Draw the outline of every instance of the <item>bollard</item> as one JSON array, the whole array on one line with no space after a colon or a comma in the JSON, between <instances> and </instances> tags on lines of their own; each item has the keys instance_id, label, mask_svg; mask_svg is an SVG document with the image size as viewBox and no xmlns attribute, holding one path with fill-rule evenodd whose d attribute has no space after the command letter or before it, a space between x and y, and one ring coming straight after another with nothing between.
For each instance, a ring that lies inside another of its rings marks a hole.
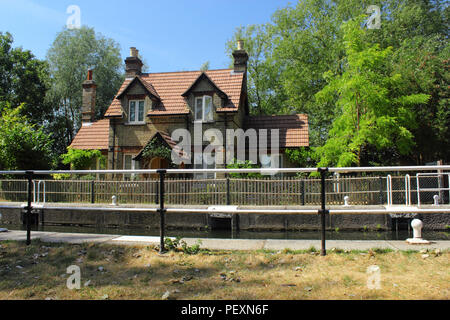
<instances>
[{"instance_id":1,"label":"bollard","mask_svg":"<svg viewBox=\"0 0 450 320\"><path fill-rule=\"evenodd\" d=\"M349 206L349 196L345 196L344 199L344 206Z\"/></svg>"},{"instance_id":2,"label":"bollard","mask_svg":"<svg viewBox=\"0 0 450 320\"><path fill-rule=\"evenodd\" d=\"M434 202L433 205L438 206L439 204L439 195L434 195L433 198Z\"/></svg>"},{"instance_id":3,"label":"bollard","mask_svg":"<svg viewBox=\"0 0 450 320\"><path fill-rule=\"evenodd\" d=\"M408 238L406 241L407 243L412 244L429 244L432 242L423 239L421 231L422 231L423 223L421 220L417 219L413 219L411 222L411 226L413 229L413 238Z\"/></svg>"},{"instance_id":4,"label":"bollard","mask_svg":"<svg viewBox=\"0 0 450 320\"><path fill-rule=\"evenodd\" d=\"M112 197L112 204L113 206L117 206L117 198L114 194Z\"/></svg>"}]
</instances>

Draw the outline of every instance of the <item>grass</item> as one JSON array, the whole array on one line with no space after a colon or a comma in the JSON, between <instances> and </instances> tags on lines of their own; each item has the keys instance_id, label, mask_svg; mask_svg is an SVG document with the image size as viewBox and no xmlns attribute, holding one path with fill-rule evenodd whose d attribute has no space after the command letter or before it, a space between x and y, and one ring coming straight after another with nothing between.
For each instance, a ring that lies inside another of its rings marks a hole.
<instances>
[{"instance_id":1,"label":"grass","mask_svg":"<svg viewBox=\"0 0 450 320\"><path fill-rule=\"evenodd\" d=\"M450 251L440 253L428 252L428 257L423 258L424 253L412 250L404 251L381 250L357 251L329 250L327 256L322 257L312 248L304 251L284 250L279 252L266 250L248 251L221 251L195 250L195 254L188 254L177 248L161 256L153 246L126 246L99 244L50 244L34 241L28 248L23 242L5 241L0 243L0 300L9 299L160 299L169 290L171 299L288 299L450 299ZM69 290L66 285L69 275L65 270L71 265L79 265L81 273L81 289ZM367 285L368 278L367 267L377 265L380 269L381 289L369 289Z\"/></svg>"}]
</instances>

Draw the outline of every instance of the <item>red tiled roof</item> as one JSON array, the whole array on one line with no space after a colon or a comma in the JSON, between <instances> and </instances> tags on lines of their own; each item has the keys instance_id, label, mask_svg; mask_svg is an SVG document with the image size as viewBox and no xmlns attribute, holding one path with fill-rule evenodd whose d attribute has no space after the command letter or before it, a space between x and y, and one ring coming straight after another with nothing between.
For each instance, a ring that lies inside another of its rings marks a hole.
<instances>
[{"instance_id":1,"label":"red tiled roof","mask_svg":"<svg viewBox=\"0 0 450 320\"><path fill-rule=\"evenodd\" d=\"M75 137L70 146L75 149L82 149L103 150L107 150L109 143L109 119L104 119L91 123L93 124L88 125L83 125L78 132Z\"/></svg>"},{"instance_id":2,"label":"red tiled roof","mask_svg":"<svg viewBox=\"0 0 450 320\"><path fill-rule=\"evenodd\" d=\"M264 129L279 129L280 141L279 146L282 148L298 147L309 146L308 116L304 114L295 114L293 115L249 116L245 121L245 128ZM270 143L270 138L268 140Z\"/></svg>"},{"instance_id":3,"label":"red tiled roof","mask_svg":"<svg viewBox=\"0 0 450 320\"><path fill-rule=\"evenodd\" d=\"M152 86L161 99L160 105L153 110L149 110L148 115L184 114L189 112L188 106L182 94L187 91L202 73L202 71L179 71L181 72L158 73L150 73L141 75L140 79ZM211 70L205 71L206 74L217 87L227 95L230 100L229 104L223 108L218 108L217 111L236 111L239 106L241 92L243 87L244 73L234 73L232 69L223 69L219 70ZM120 101L115 98L106 112L104 117L118 116L122 116L122 112ZM119 94L126 88L133 79L126 79L119 90Z\"/></svg>"},{"instance_id":4,"label":"red tiled roof","mask_svg":"<svg viewBox=\"0 0 450 320\"><path fill-rule=\"evenodd\" d=\"M121 89L117 95L116 97L119 98L126 92L130 85L132 83L136 80L139 81L150 94L159 99L160 99L159 95L158 94L152 85L148 82L144 80L139 76L136 76L134 79L127 81L127 85Z\"/></svg>"}]
</instances>

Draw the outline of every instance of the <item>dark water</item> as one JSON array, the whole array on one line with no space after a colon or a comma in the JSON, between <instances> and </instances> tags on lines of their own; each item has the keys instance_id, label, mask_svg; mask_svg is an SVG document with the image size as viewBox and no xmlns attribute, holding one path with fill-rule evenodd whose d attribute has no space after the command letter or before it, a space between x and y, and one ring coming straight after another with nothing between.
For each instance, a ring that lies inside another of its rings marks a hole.
<instances>
[{"instance_id":1,"label":"dark water","mask_svg":"<svg viewBox=\"0 0 450 320\"><path fill-rule=\"evenodd\" d=\"M234 239L298 239L319 240L321 236L319 231L243 231L217 230L200 231L194 230L166 230L166 236L173 237L178 236L184 238L211 238ZM104 234L127 235L159 236L159 229L115 228L103 228L72 226L38 226L31 229L35 231L64 232L69 233L91 233ZM365 232L359 231L326 231L326 238L330 240L405 240L412 237L412 231L403 230L396 231L369 231ZM450 240L450 232L442 231L428 231L424 230L422 233L423 238L429 240ZM0 225L0 227L6 228L10 230L25 230L25 227L21 225Z\"/></svg>"}]
</instances>

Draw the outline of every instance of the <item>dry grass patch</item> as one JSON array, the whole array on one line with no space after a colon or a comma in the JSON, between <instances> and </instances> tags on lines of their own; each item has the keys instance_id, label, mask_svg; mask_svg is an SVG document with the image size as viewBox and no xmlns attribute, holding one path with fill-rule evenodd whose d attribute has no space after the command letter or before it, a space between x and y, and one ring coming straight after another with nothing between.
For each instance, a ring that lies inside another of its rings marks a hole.
<instances>
[{"instance_id":1,"label":"dry grass patch","mask_svg":"<svg viewBox=\"0 0 450 320\"><path fill-rule=\"evenodd\" d=\"M448 299L450 292L450 255L448 251L436 254L430 251L425 259L421 252L331 252L325 257L318 256L315 252L294 252L287 250L280 252L256 251L202 251L194 255L173 251L160 256L153 246L126 246L95 244L76 245L64 244L45 244L34 241L28 248L23 242L0 242L0 299L161 299L166 292L170 292L169 299L382 299ZM67 288L66 283L69 276L65 270L71 265L78 265L81 271L81 288L73 290ZM369 289L367 285L367 267L377 265L380 270L380 289Z\"/></svg>"}]
</instances>

